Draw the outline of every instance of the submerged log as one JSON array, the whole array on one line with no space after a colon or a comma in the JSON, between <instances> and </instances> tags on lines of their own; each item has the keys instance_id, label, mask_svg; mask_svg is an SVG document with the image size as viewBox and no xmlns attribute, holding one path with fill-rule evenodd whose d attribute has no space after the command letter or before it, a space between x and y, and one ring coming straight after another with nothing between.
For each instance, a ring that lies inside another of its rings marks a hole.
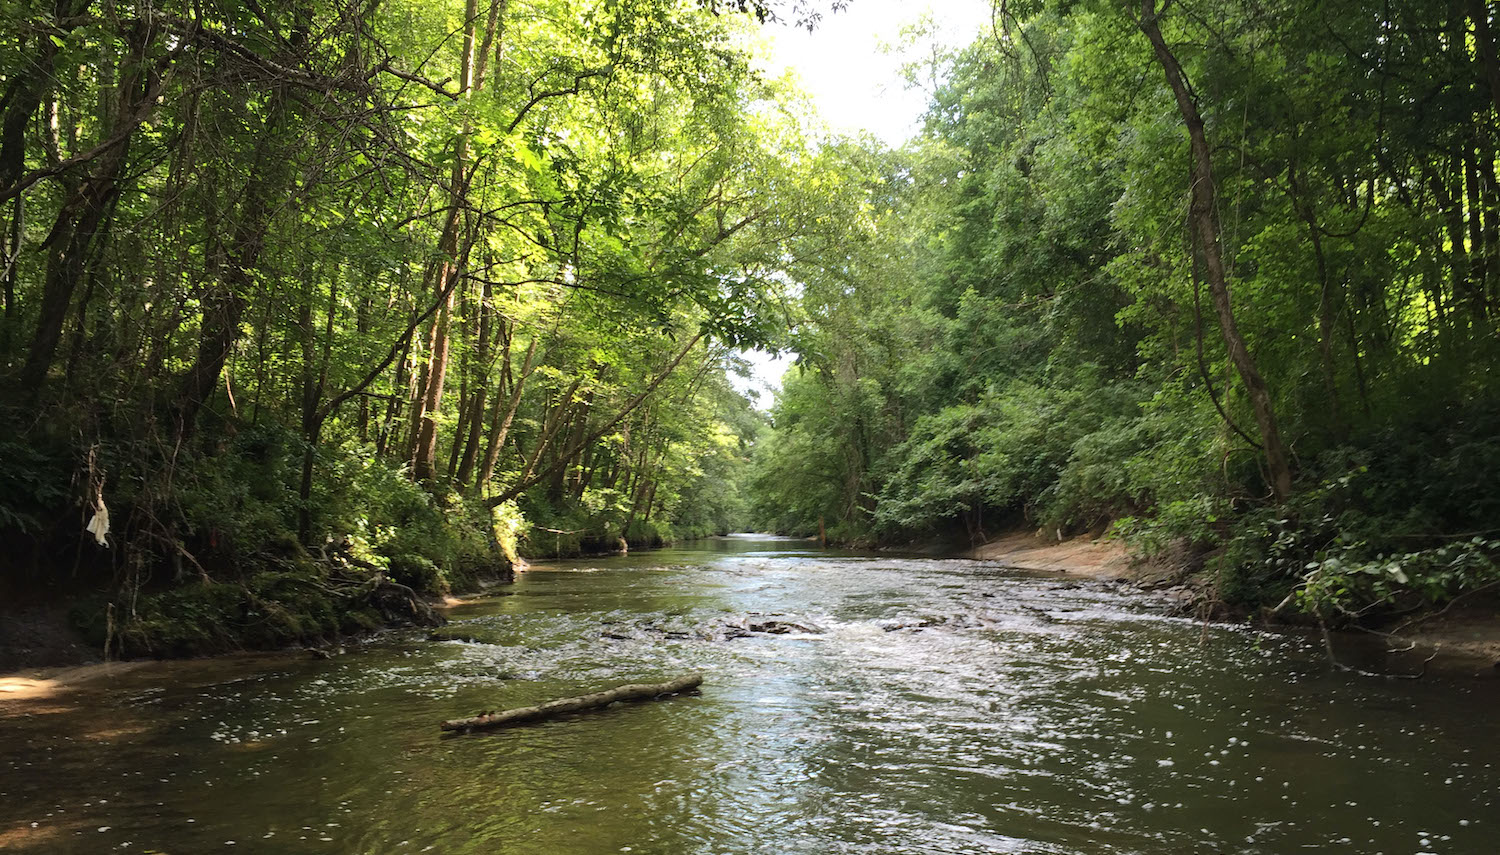
<instances>
[{"instance_id":1,"label":"submerged log","mask_svg":"<svg viewBox=\"0 0 1500 855\"><path fill-rule=\"evenodd\" d=\"M444 721L439 727L444 731L467 731L496 728L558 717L569 713L604 707L619 701L646 700L679 694L697 688L703 681L702 674L692 674L663 683L649 684L627 684L608 690L581 696L557 700L539 705L489 713L469 718Z\"/></svg>"}]
</instances>

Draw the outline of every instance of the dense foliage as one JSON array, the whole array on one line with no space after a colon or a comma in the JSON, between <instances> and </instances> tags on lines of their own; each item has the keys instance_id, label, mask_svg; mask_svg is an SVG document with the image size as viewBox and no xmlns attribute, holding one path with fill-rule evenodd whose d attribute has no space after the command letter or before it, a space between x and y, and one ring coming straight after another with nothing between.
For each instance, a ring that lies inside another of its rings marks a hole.
<instances>
[{"instance_id":1,"label":"dense foliage","mask_svg":"<svg viewBox=\"0 0 1500 855\"><path fill-rule=\"evenodd\" d=\"M674 0L486 0L155 4L21 0L0 13L0 287L0 592L89 590L77 619L101 644L157 653L303 640L422 613L418 598L505 573L518 556L609 549L724 531L751 517L774 529L868 543L956 535L976 542L1019 522L1057 535L1110 528L1146 551L1204 558L1220 598L1345 617L1420 608L1500 585L1494 522L1500 515L1500 388L1494 378L1500 305L1500 62L1488 3L1033 0L997 4L994 25L966 48L912 72L938 84L924 134L902 150L810 133L797 95L755 73L746 55L756 19L813 24L827 4ZM767 426L729 382L744 347L791 345L799 355Z\"/></svg>"},{"instance_id":2,"label":"dense foliage","mask_svg":"<svg viewBox=\"0 0 1500 855\"><path fill-rule=\"evenodd\" d=\"M1492 537L1500 515L1500 388L1495 375L1500 287L1500 71L1490 4L1310 2L1053 0L997 5L997 28L944 62L924 136L886 163L869 229L843 256L806 267L798 362L774 411L775 430L757 461L758 517L780 530L811 533L822 523L843 539L901 541L959 525L976 541L1019 522L1059 535L1112 526L1147 550L1206 555L1220 597L1241 604L1299 603L1326 616L1416 608L1500 583Z\"/></svg>"},{"instance_id":3,"label":"dense foliage","mask_svg":"<svg viewBox=\"0 0 1500 855\"><path fill-rule=\"evenodd\" d=\"M781 247L790 239L814 243L845 203L807 180L822 171L780 89L751 70L746 52L753 17L674 0L454 0L447 2L102 3L86 0L9 2L0 18L0 276L0 461L0 590L103 587L79 615L95 636L137 650L188 650L312 637L380 619L372 603L397 585L432 594L507 570L516 553L566 552L725 531L742 510L737 473L760 419L728 382L742 348L766 342L785 326Z\"/></svg>"}]
</instances>

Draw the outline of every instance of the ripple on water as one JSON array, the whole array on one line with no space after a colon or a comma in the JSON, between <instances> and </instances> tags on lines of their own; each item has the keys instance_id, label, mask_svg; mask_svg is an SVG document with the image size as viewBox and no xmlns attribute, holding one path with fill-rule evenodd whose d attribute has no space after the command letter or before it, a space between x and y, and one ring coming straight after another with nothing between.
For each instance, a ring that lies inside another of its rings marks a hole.
<instances>
[{"instance_id":1,"label":"ripple on water","mask_svg":"<svg viewBox=\"0 0 1500 855\"><path fill-rule=\"evenodd\" d=\"M34 841L44 851L201 851L272 846L279 852L526 852L982 853L1280 852L1329 846L1360 852L1487 853L1500 775L1492 766L1494 686L1370 682L1331 672L1307 639L1166 617L1160 602L1109 585L1020 574L973 562L823 554L799 542L745 542L751 552L673 550L577 564L540 564L501 595L459 607L451 641L429 641L421 631L387 635L334 660L172 668L47 713L6 721L0 744L0 841ZM435 721L490 708L527 704L629 680L674 676L690 670L710 675L703 694L477 737L438 740ZM83 735L103 710L116 731L103 743ZM809 631L754 632L774 619Z\"/></svg>"}]
</instances>

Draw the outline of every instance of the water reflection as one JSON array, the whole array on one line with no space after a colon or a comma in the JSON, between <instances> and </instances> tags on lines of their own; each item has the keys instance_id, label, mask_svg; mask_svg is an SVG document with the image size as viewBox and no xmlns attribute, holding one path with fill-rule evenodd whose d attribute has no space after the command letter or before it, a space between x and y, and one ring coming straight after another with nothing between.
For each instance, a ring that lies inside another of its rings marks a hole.
<instances>
[{"instance_id":1,"label":"water reflection","mask_svg":"<svg viewBox=\"0 0 1500 855\"><path fill-rule=\"evenodd\" d=\"M1493 684L1371 681L1328 670L1315 649L1298 638L1164 618L1155 604L1107 585L1028 576L973 562L826 553L807 541L745 536L614 558L538 564L502 595L455 608L464 641L430 641L416 631L383 637L331 662L283 658L169 664L124 674L107 686L0 719L0 847L44 852L159 851L578 853L607 852L1276 853L1341 846L1352 852L1490 853L1497 813ZM487 735L439 740L437 720L698 669L710 675L702 696L640 705ZM729 633L776 620L818 631Z\"/></svg>"}]
</instances>

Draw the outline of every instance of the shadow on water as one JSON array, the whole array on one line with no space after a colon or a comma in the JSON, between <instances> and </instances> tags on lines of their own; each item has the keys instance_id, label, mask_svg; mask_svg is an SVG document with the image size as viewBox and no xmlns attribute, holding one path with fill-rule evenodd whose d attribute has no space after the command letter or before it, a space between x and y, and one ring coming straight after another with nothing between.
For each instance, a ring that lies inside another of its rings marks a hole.
<instances>
[{"instance_id":1,"label":"shadow on water","mask_svg":"<svg viewBox=\"0 0 1500 855\"><path fill-rule=\"evenodd\" d=\"M389 634L330 661L267 657L149 665L62 695L0 704L0 851L592 853L597 852L1283 853L1302 848L1373 852L1491 853L1496 832L1495 683L1371 680L1330 670L1313 639L1163 618L1158 603L1104 584L1035 577L976 562L824 552L808 541L740 535L614 558L538 563L502 595L457 606L451 615L466 640L430 641L420 632ZM439 740L437 721L486 709L524 705L629 681L667 678L699 669L709 675L702 696L639 704L486 735Z\"/></svg>"}]
</instances>

